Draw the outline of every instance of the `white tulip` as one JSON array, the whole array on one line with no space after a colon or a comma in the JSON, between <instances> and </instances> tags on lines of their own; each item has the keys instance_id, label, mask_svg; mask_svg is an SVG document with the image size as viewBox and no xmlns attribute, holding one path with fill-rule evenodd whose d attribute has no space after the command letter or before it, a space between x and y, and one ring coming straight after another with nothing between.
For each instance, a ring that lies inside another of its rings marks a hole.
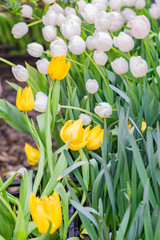
<instances>
[{"instance_id":1,"label":"white tulip","mask_svg":"<svg viewBox=\"0 0 160 240\"><path fill-rule=\"evenodd\" d=\"M27 24L24 22L20 22L16 24L15 24L12 29L11 33L12 33L15 39L18 39L23 37L29 30Z\"/></svg>"},{"instance_id":2,"label":"white tulip","mask_svg":"<svg viewBox=\"0 0 160 240\"><path fill-rule=\"evenodd\" d=\"M132 50L134 46L134 42L132 38L133 37L131 37L123 32L119 32L121 33L117 36L119 37L114 37L113 40L114 46L119 48L122 52L128 52Z\"/></svg>"},{"instance_id":3,"label":"white tulip","mask_svg":"<svg viewBox=\"0 0 160 240\"><path fill-rule=\"evenodd\" d=\"M56 25L60 27L62 23L64 23L66 20L65 16L63 14L59 13L57 14Z\"/></svg>"},{"instance_id":4,"label":"white tulip","mask_svg":"<svg viewBox=\"0 0 160 240\"><path fill-rule=\"evenodd\" d=\"M31 6L25 4L20 6L22 7L21 11L21 15L22 17L31 18L33 13L33 10Z\"/></svg>"},{"instance_id":5,"label":"white tulip","mask_svg":"<svg viewBox=\"0 0 160 240\"><path fill-rule=\"evenodd\" d=\"M157 66L156 69L158 75L160 76L160 66Z\"/></svg>"},{"instance_id":6,"label":"white tulip","mask_svg":"<svg viewBox=\"0 0 160 240\"><path fill-rule=\"evenodd\" d=\"M52 42L51 41L50 48L52 57L56 56L60 56L64 55L66 56L67 54L67 50L68 52L67 46L63 39L62 39L58 37Z\"/></svg>"},{"instance_id":7,"label":"white tulip","mask_svg":"<svg viewBox=\"0 0 160 240\"><path fill-rule=\"evenodd\" d=\"M47 95L42 92L37 92L36 97L34 104L34 110L38 111L39 112L44 112L46 111L48 98Z\"/></svg>"},{"instance_id":8,"label":"white tulip","mask_svg":"<svg viewBox=\"0 0 160 240\"><path fill-rule=\"evenodd\" d=\"M47 59L43 58L43 59L38 60L36 63L37 68L40 73L44 74L48 74L48 70L49 62Z\"/></svg>"},{"instance_id":9,"label":"white tulip","mask_svg":"<svg viewBox=\"0 0 160 240\"><path fill-rule=\"evenodd\" d=\"M118 58L116 58L112 63L111 61L111 66L113 70L116 74L120 75L124 74L128 72L128 62L122 57Z\"/></svg>"},{"instance_id":10,"label":"white tulip","mask_svg":"<svg viewBox=\"0 0 160 240\"><path fill-rule=\"evenodd\" d=\"M130 6L128 7L134 6L134 5L136 1L137 0L122 0L122 5L125 6Z\"/></svg>"},{"instance_id":11,"label":"white tulip","mask_svg":"<svg viewBox=\"0 0 160 240\"><path fill-rule=\"evenodd\" d=\"M106 55L103 51L101 51L95 50L93 56L93 58L97 65L99 65L104 66L106 63L108 59L107 53Z\"/></svg>"},{"instance_id":12,"label":"white tulip","mask_svg":"<svg viewBox=\"0 0 160 240\"><path fill-rule=\"evenodd\" d=\"M61 34L62 32L63 37L69 40L70 40L71 37L76 35L80 36L81 32L81 28L79 24L72 19L68 19L67 21L61 24L60 28Z\"/></svg>"},{"instance_id":13,"label":"white tulip","mask_svg":"<svg viewBox=\"0 0 160 240\"><path fill-rule=\"evenodd\" d=\"M83 11L84 7L88 4L83 0L79 0L77 3L79 10L79 12Z\"/></svg>"},{"instance_id":14,"label":"white tulip","mask_svg":"<svg viewBox=\"0 0 160 240\"><path fill-rule=\"evenodd\" d=\"M108 30L110 26L111 23L109 18L106 12L105 11L101 11L95 18L95 25L96 31L104 31L104 32Z\"/></svg>"},{"instance_id":15,"label":"white tulip","mask_svg":"<svg viewBox=\"0 0 160 240\"><path fill-rule=\"evenodd\" d=\"M121 14L118 12L112 11L114 12L111 12L107 13L110 20L111 24L109 28L109 31L114 32L115 32L121 29L124 23L124 20Z\"/></svg>"},{"instance_id":16,"label":"white tulip","mask_svg":"<svg viewBox=\"0 0 160 240\"><path fill-rule=\"evenodd\" d=\"M130 58L130 70L134 77L139 78L137 77L142 77L146 76L148 70L148 66L146 61L144 59L143 60L141 56L137 56L137 57L134 56Z\"/></svg>"},{"instance_id":17,"label":"white tulip","mask_svg":"<svg viewBox=\"0 0 160 240\"><path fill-rule=\"evenodd\" d=\"M111 105L105 102L100 102L102 103L98 103L100 104L94 108L95 113L100 117L102 118L106 118L110 116L112 113L112 109Z\"/></svg>"},{"instance_id":18,"label":"white tulip","mask_svg":"<svg viewBox=\"0 0 160 240\"><path fill-rule=\"evenodd\" d=\"M93 35L95 39L95 47L97 50L104 51L109 51L112 47L112 39L109 33L107 32L95 32Z\"/></svg>"},{"instance_id":19,"label":"white tulip","mask_svg":"<svg viewBox=\"0 0 160 240\"><path fill-rule=\"evenodd\" d=\"M86 45L88 49L92 51L93 50L95 49L95 38L92 36L88 36L86 40Z\"/></svg>"},{"instance_id":20,"label":"white tulip","mask_svg":"<svg viewBox=\"0 0 160 240\"><path fill-rule=\"evenodd\" d=\"M27 50L28 54L34 57L40 57L43 53L44 49L42 45L35 42L31 43L27 45Z\"/></svg>"},{"instance_id":21,"label":"white tulip","mask_svg":"<svg viewBox=\"0 0 160 240\"><path fill-rule=\"evenodd\" d=\"M61 108L59 103L58 105L56 115L59 113L60 113Z\"/></svg>"},{"instance_id":22,"label":"white tulip","mask_svg":"<svg viewBox=\"0 0 160 240\"><path fill-rule=\"evenodd\" d=\"M55 0L44 0L42 1L48 4L51 4L55 2Z\"/></svg>"},{"instance_id":23,"label":"white tulip","mask_svg":"<svg viewBox=\"0 0 160 240\"><path fill-rule=\"evenodd\" d=\"M158 6L158 5L154 3L153 5L152 3L150 10L149 8L149 12L150 16L154 19L158 19L160 16L160 6Z\"/></svg>"},{"instance_id":24,"label":"white tulip","mask_svg":"<svg viewBox=\"0 0 160 240\"><path fill-rule=\"evenodd\" d=\"M158 4L159 7L160 5L160 0L155 0L156 4Z\"/></svg>"},{"instance_id":25,"label":"white tulip","mask_svg":"<svg viewBox=\"0 0 160 240\"><path fill-rule=\"evenodd\" d=\"M106 11L108 4L108 0L92 0L92 2L91 3L96 6L99 10L99 11L103 11L101 10Z\"/></svg>"},{"instance_id":26,"label":"white tulip","mask_svg":"<svg viewBox=\"0 0 160 240\"><path fill-rule=\"evenodd\" d=\"M136 12L133 10L129 8L125 8L121 13L121 15L122 15L124 20L126 23L130 21L134 18L136 17Z\"/></svg>"},{"instance_id":27,"label":"white tulip","mask_svg":"<svg viewBox=\"0 0 160 240\"><path fill-rule=\"evenodd\" d=\"M66 7L64 10L64 14L66 17L72 14L72 15L76 15L76 13L75 9L70 7Z\"/></svg>"},{"instance_id":28,"label":"white tulip","mask_svg":"<svg viewBox=\"0 0 160 240\"><path fill-rule=\"evenodd\" d=\"M56 38L57 34L57 30L54 26L50 25L46 25L46 26L42 28L42 33L44 38L47 42L51 42L52 41Z\"/></svg>"},{"instance_id":29,"label":"white tulip","mask_svg":"<svg viewBox=\"0 0 160 240\"><path fill-rule=\"evenodd\" d=\"M139 10L143 9L143 7L144 9L146 5L146 1L144 0L136 0L135 7Z\"/></svg>"},{"instance_id":30,"label":"white tulip","mask_svg":"<svg viewBox=\"0 0 160 240\"><path fill-rule=\"evenodd\" d=\"M68 47L70 51L71 52L76 55L80 55L81 54L85 51L86 45L85 41L79 36L73 36L70 40Z\"/></svg>"},{"instance_id":31,"label":"white tulip","mask_svg":"<svg viewBox=\"0 0 160 240\"><path fill-rule=\"evenodd\" d=\"M81 113L79 116L79 119L83 119L83 125L89 125L91 122L92 121L90 116L86 114Z\"/></svg>"},{"instance_id":32,"label":"white tulip","mask_svg":"<svg viewBox=\"0 0 160 240\"><path fill-rule=\"evenodd\" d=\"M21 65L15 65L17 66L13 66L11 69L14 76L18 81L22 82L26 82L28 80L29 76L28 70L23 66Z\"/></svg>"},{"instance_id":33,"label":"white tulip","mask_svg":"<svg viewBox=\"0 0 160 240\"><path fill-rule=\"evenodd\" d=\"M116 11L121 9L122 5L122 0L115 0L117 1L113 0L109 0L109 5L110 9Z\"/></svg>"},{"instance_id":34,"label":"white tulip","mask_svg":"<svg viewBox=\"0 0 160 240\"><path fill-rule=\"evenodd\" d=\"M52 10L48 10L45 15L42 16L42 21L44 25L51 25L55 26L56 24L56 20L57 16L55 12Z\"/></svg>"},{"instance_id":35,"label":"white tulip","mask_svg":"<svg viewBox=\"0 0 160 240\"><path fill-rule=\"evenodd\" d=\"M60 13L64 15L64 9L58 4L56 3L52 5L49 7L49 10L53 10L56 14Z\"/></svg>"},{"instance_id":36,"label":"white tulip","mask_svg":"<svg viewBox=\"0 0 160 240\"><path fill-rule=\"evenodd\" d=\"M95 6L89 3L90 4L87 4L84 8L80 13L81 13L81 15L86 22L90 24L94 24L96 16L97 16L99 11L98 10Z\"/></svg>"},{"instance_id":37,"label":"white tulip","mask_svg":"<svg viewBox=\"0 0 160 240\"><path fill-rule=\"evenodd\" d=\"M76 22L81 26L82 22L82 21L77 15L71 14L70 15L66 17L66 21L70 19L71 19Z\"/></svg>"},{"instance_id":38,"label":"white tulip","mask_svg":"<svg viewBox=\"0 0 160 240\"><path fill-rule=\"evenodd\" d=\"M86 83L86 90L89 92L87 93L94 94L98 91L99 87L98 82L94 79L88 79Z\"/></svg>"},{"instance_id":39,"label":"white tulip","mask_svg":"<svg viewBox=\"0 0 160 240\"><path fill-rule=\"evenodd\" d=\"M131 22L131 35L138 39L142 39L146 38L149 33L151 28L150 23L147 17L143 15L138 15L140 16L136 16Z\"/></svg>"}]
</instances>

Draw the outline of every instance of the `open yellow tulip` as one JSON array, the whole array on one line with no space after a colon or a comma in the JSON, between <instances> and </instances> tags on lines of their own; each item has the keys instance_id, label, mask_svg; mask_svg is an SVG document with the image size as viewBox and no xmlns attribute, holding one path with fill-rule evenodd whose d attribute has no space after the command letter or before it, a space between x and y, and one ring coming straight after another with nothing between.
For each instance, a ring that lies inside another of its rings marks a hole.
<instances>
[{"instance_id":1,"label":"open yellow tulip","mask_svg":"<svg viewBox=\"0 0 160 240\"><path fill-rule=\"evenodd\" d=\"M17 108L21 111L31 111L34 107L34 97L31 89L30 86L29 87L25 87L22 93L21 94L21 90L20 86L17 92L17 96L16 103Z\"/></svg>"},{"instance_id":2,"label":"open yellow tulip","mask_svg":"<svg viewBox=\"0 0 160 240\"><path fill-rule=\"evenodd\" d=\"M29 201L29 204L30 210L33 220L35 223L40 233L44 233L47 232L48 229L51 222L51 227L50 234L54 233L60 226L62 222L62 213L59 196L55 190L52 195L50 197L44 196L41 200L32 193L31 194Z\"/></svg>"},{"instance_id":3,"label":"open yellow tulip","mask_svg":"<svg viewBox=\"0 0 160 240\"><path fill-rule=\"evenodd\" d=\"M27 158L28 163L33 166L37 166L38 164L38 162L40 158L40 150L38 150L34 148L28 144L26 142L25 147L25 151Z\"/></svg>"},{"instance_id":4,"label":"open yellow tulip","mask_svg":"<svg viewBox=\"0 0 160 240\"><path fill-rule=\"evenodd\" d=\"M87 146L88 150L96 150L100 147L103 142L103 139L104 131L105 130L101 129L100 125L95 126L93 129L92 129L87 132L87 136L84 138L87 139Z\"/></svg>"}]
</instances>

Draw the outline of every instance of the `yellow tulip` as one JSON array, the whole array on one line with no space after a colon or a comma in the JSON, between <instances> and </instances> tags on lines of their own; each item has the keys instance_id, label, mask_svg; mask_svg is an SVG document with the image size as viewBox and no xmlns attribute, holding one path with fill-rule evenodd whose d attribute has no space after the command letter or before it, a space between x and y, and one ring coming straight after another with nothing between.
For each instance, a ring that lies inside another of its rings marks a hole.
<instances>
[{"instance_id":1,"label":"yellow tulip","mask_svg":"<svg viewBox=\"0 0 160 240\"><path fill-rule=\"evenodd\" d=\"M71 63L68 61L66 64L66 60L64 55L60 57L58 56L53 57L49 64L48 68L48 72L50 76L52 79L61 80L65 78L68 73L71 66Z\"/></svg>"},{"instance_id":2,"label":"yellow tulip","mask_svg":"<svg viewBox=\"0 0 160 240\"><path fill-rule=\"evenodd\" d=\"M70 139L69 148L72 150L76 151L82 149L87 143L87 142L84 138L84 132L86 131L83 127L83 119L81 119L74 121L70 120L66 122L64 126L61 128L60 132L60 136L64 143L65 143ZM70 137L70 135L71 136L71 140Z\"/></svg>"},{"instance_id":3,"label":"yellow tulip","mask_svg":"<svg viewBox=\"0 0 160 240\"><path fill-rule=\"evenodd\" d=\"M60 226L62 222L62 213L59 196L55 190L52 195L50 197L44 196L41 200L32 193L31 194L29 201L30 213L31 211L32 218L36 225L40 233L44 233L47 232L51 222L51 227L50 234L54 233Z\"/></svg>"},{"instance_id":4,"label":"yellow tulip","mask_svg":"<svg viewBox=\"0 0 160 240\"><path fill-rule=\"evenodd\" d=\"M40 158L40 150L38 150L34 148L28 144L26 142L25 147L25 151L27 158L28 163L33 166L37 166Z\"/></svg>"},{"instance_id":5,"label":"yellow tulip","mask_svg":"<svg viewBox=\"0 0 160 240\"><path fill-rule=\"evenodd\" d=\"M141 127L141 132L143 133L145 130L147 126L145 121L143 119ZM128 122L128 129L131 130L131 125L129 121Z\"/></svg>"},{"instance_id":6,"label":"yellow tulip","mask_svg":"<svg viewBox=\"0 0 160 240\"><path fill-rule=\"evenodd\" d=\"M34 107L34 97L32 91L30 87L25 87L22 93L21 94L21 89L20 86L17 92L17 96L16 103L17 108L22 111L31 111Z\"/></svg>"},{"instance_id":7,"label":"yellow tulip","mask_svg":"<svg viewBox=\"0 0 160 240\"><path fill-rule=\"evenodd\" d=\"M89 130L90 127L87 127L86 132L87 132L86 136L83 137L87 140L87 146L88 150L96 150L100 147L103 142L103 139L104 131L105 130L101 129L100 125L95 126L92 130Z\"/></svg>"}]
</instances>

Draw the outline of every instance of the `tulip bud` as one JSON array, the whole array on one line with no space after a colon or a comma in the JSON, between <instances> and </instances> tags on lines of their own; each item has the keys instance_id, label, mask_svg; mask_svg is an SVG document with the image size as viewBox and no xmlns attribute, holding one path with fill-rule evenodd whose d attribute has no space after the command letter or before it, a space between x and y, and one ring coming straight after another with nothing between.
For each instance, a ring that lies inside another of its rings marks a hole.
<instances>
[{"instance_id":1,"label":"tulip bud","mask_svg":"<svg viewBox=\"0 0 160 240\"><path fill-rule=\"evenodd\" d=\"M76 13L75 9L70 7L66 7L64 10L64 14L66 17L72 14L75 15L76 15Z\"/></svg>"},{"instance_id":2,"label":"tulip bud","mask_svg":"<svg viewBox=\"0 0 160 240\"><path fill-rule=\"evenodd\" d=\"M131 25L131 35L138 39L142 39L146 38L149 33L151 28L150 23L147 17L143 15L138 15L140 16L137 16L132 20Z\"/></svg>"},{"instance_id":3,"label":"tulip bud","mask_svg":"<svg viewBox=\"0 0 160 240\"><path fill-rule=\"evenodd\" d=\"M156 4L158 4L158 8L160 5L160 0L155 0Z\"/></svg>"},{"instance_id":4,"label":"tulip bud","mask_svg":"<svg viewBox=\"0 0 160 240\"><path fill-rule=\"evenodd\" d=\"M81 26L82 22L80 18L76 15L70 14L70 15L66 17L66 21L67 20L71 19L76 22Z\"/></svg>"},{"instance_id":5,"label":"tulip bud","mask_svg":"<svg viewBox=\"0 0 160 240\"><path fill-rule=\"evenodd\" d=\"M48 4L51 4L55 2L55 0L44 0L42 1Z\"/></svg>"},{"instance_id":6,"label":"tulip bud","mask_svg":"<svg viewBox=\"0 0 160 240\"><path fill-rule=\"evenodd\" d=\"M144 7L145 9L146 4L145 0L136 0L135 7L139 10L143 9Z\"/></svg>"},{"instance_id":7,"label":"tulip bud","mask_svg":"<svg viewBox=\"0 0 160 240\"><path fill-rule=\"evenodd\" d=\"M36 97L34 104L34 110L40 112L44 112L46 111L48 98L47 95L46 95L42 92L37 92Z\"/></svg>"},{"instance_id":8,"label":"tulip bud","mask_svg":"<svg viewBox=\"0 0 160 240\"><path fill-rule=\"evenodd\" d=\"M118 12L113 11L113 12L106 13L108 14L108 18L110 19L111 24L109 28L109 31L114 32L115 32L121 29L124 23L124 20L121 14Z\"/></svg>"},{"instance_id":9,"label":"tulip bud","mask_svg":"<svg viewBox=\"0 0 160 240\"><path fill-rule=\"evenodd\" d=\"M100 117L102 118L106 118L110 116L112 113L112 109L111 105L105 102L101 102L103 103L99 103L99 105L94 108L95 113Z\"/></svg>"},{"instance_id":10,"label":"tulip bud","mask_svg":"<svg viewBox=\"0 0 160 240\"><path fill-rule=\"evenodd\" d=\"M112 62L111 63L112 68L116 74L120 75L124 74L128 72L128 62L122 57L118 58L117 58Z\"/></svg>"},{"instance_id":11,"label":"tulip bud","mask_svg":"<svg viewBox=\"0 0 160 240\"><path fill-rule=\"evenodd\" d=\"M27 158L28 163L33 166L37 166L40 158L40 150L38 150L34 148L28 144L26 142L25 147L25 151Z\"/></svg>"},{"instance_id":12,"label":"tulip bud","mask_svg":"<svg viewBox=\"0 0 160 240\"><path fill-rule=\"evenodd\" d=\"M105 11L101 11L95 18L95 25L96 31L104 31L104 32L108 30L110 26L111 23L109 18L106 12Z\"/></svg>"},{"instance_id":13,"label":"tulip bud","mask_svg":"<svg viewBox=\"0 0 160 240\"><path fill-rule=\"evenodd\" d=\"M142 56L138 56L136 57L134 56L130 58L130 70L134 77L139 78L137 77L142 77L146 76L148 70L148 66L146 61L145 60L140 57Z\"/></svg>"},{"instance_id":14,"label":"tulip bud","mask_svg":"<svg viewBox=\"0 0 160 240\"><path fill-rule=\"evenodd\" d=\"M80 11L81 13L87 4L84 0L79 0L77 3L79 9L79 13Z\"/></svg>"},{"instance_id":15,"label":"tulip bud","mask_svg":"<svg viewBox=\"0 0 160 240\"><path fill-rule=\"evenodd\" d=\"M129 7L134 6L136 0L122 0L122 5L124 6L128 6Z\"/></svg>"},{"instance_id":16,"label":"tulip bud","mask_svg":"<svg viewBox=\"0 0 160 240\"><path fill-rule=\"evenodd\" d=\"M90 94L94 94L98 91L99 87L98 82L94 79L88 79L86 83L86 89Z\"/></svg>"},{"instance_id":17,"label":"tulip bud","mask_svg":"<svg viewBox=\"0 0 160 240\"><path fill-rule=\"evenodd\" d=\"M48 70L49 62L47 59L43 58L43 59L37 61L36 64L38 71L43 74L48 74Z\"/></svg>"},{"instance_id":18,"label":"tulip bud","mask_svg":"<svg viewBox=\"0 0 160 240\"><path fill-rule=\"evenodd\" d=\"M134 46L134 42L132 38L128 35L122 32L119 32L121 33L117 36L119 37L114 37L113 40L114 46L119 48L122 52L128 52L132 50Z\"/></svg>"},{"instance_id":19,"label":"tulip bud","mask_svg":"<svg viewBox=\"0 0 160 240\"><path fill-rule=\"evenodd\" d=\"M79 116L79 119L83 119L83 125L89 125L90 124L92 120L91 120L90 116L86 115L88 114L82 114L82 112Z\"/></svg>"},{"instance_id":20,"label":"tulip bud","mask_svg":"<svg viewBox=\"0 0 160 240\"><path fill-rule=\"evenodd\" d=\"M93 58L97 65L99 65L104 66L106 63L108 59L107 53L106 55L103 51L101 51L95 50L93 56Z\"/></svg>"},{"instance_id":21,"label":"tulip bud","mask_svg":"<svg viewBox=\"0 0 160 240\"><path fill-rule=\"evenodd\" d=\"M25 5L21 5L22 9L21 11L21 15L22 17L31 18L33 13L33 10L31 6L24 4Z\"/></svg>"},{"instance_id":22,"label":"tulip bud","mask_svg":"<svg viewBox=\"0 0 160 240\"><path fill-rule=\"evenodd\" d=\"M81 28L79 24L73 20L72 19L68 19L66 22L61 24L60 28L61 34L62 32L63 37L69 40L70 40L71 37L76 35L79 36L80 36L81 32Z\"/></svg>"},{"instance_id":23,"label":"tulip bud","mask_svg":"<svg viewBox=\"0 0 160 240\"><path fill-rule=\"evenodd\" d=\"M34 97L31 89L30 86L29 87L25 87L22 93L21 88L20 86L18 90L17 92L16 105L16 107L21 111L29 111L33 110L34 106Z\"/></svg>"},{"instance_id":24,"label":"tulip bud","mask_svg":"<svg viewBox=\"0 0 160 240\"><path fill-rule=\"evenodd\" d=\"M158 75L160 76L160 66L157 66L156 69Z\"/></svg>"},{"instance_id":25,"label":"tulip bud","mask_svg":"<svg viewBox=\"0 0 160 240\"><path fill-rule=\"evenodd\" d=\"M63 39L62 39L58 37L52 42L51 41L50 48L52 57L56 56L60 56L64 55L66 56L67 54L67 50L68 52L67 46Z\"/></svg>"},{"instance_id":26,"label":"tulip bud","mask_svg":"<svg viewBox=\"0 0 160 240\"><path fill-rule=\"evenodd\" d=\"M70 40L68 47L70 51L76 55L80 55L81 54L85 51L86 45L85 41L80 37L78 36L73 36Z\"/></svg>"},{"instance_id":27,"label":"tulip bud","mask_svg":"<svg viewBox=\"0 0 160 240\"><path fill-rule=\"evenodd\" d=\"M47 42L51 42L52 41L56 38L57 34L57 30L54 26L50 25L46 25L46 26L42 28L42 33L44 38Z\"/></svg>"},{"instance_id":28,"label":"tulip bud","mask_svg":"<svg viewBox=\"0 0 160 240\"><path fill-rule=\"evenodd\" d=\"M27 81L29 77L29 74L27 69L21 65L17 65L11 68L11 69L14 76L18 81L23 82Z\"/></svg>"},{"instance_id":29,"label":"tulip bud","mask_svg":"<svg viewBox=\"0 0 160 240\"><path fill-rule=\"evenodd\" d=\"M92 4L97 7L98 10L100 11L104 10L102 11L106 11L108 4L108 0L92 0Z\"/></svg>"},{"instance_id":30,"label":"tulip bud","mask_svg":"<svg viewBox=\"0 0 160 240\"><path fill-rule=\"evenodd\" d=\"M113 0L109 0L109 5L110 9L116 11L121 9L122 5L122 0L115 0L117 1Z\"/></svg>"},{"instance_id":31,"label":"tulip bud","mask_svg":"<svg viewBox=\"0 0 160 240\"><path fill-rule=\"evenodd\" d=\"M16 24L15 24L12 29L11 33L12 33L15 39L18 39L23 37L28 31L29 30L27 24L24 22L20 22Z\"/></svg>"},{"instance_id":32,"label":"tulip bud","mask_svg":"<svg viewBox=\"0 0 160 240\"><path fill-rule=\"evenodd\" d=\"M66 20L65 16L63 14L59 13L57 14L56 25L60 27L62 23L64 23Z\"/></svg>"},{"instance_id":33,"label":"tulip bud","mask_svg":"<svg viewBox=\"0 0 160 240\"><path fill-rule=\"evenodd\" d=\"M112 39L109 33L107 32L95 32L93 35L95 39L95 47L97 50L104 51L109 51L112 47Z\"/></svg>"},{"instance_id":34,"label":"tulip bud","mask_svg":"<svg viewBox=\"0 0 160 240\"><path fill-rule=\"evenodd\" d=\"M44 49L42 45L35 42L31 43L27 45L27 50L28 54L34 57L40 57L43 53Z\"/></svg>"},{"instance_id":35,"label":"tulip bud","mask_svg":"<svg viewBox=\"0 0 160 240\"><path fill-rule=\"evenodd\" d=\"M129 22L130 21L134 18L136 17L136 12L133 10L129 8L125 8L121 13L121 15L122 15L125 22Z\"/></svg>"},{"instance_id":36,"label":"tulip bud","mask_svg":"<svg viewBox=\"0 0 160 240\"><path fill-rule=\"evenodd\" d=\"M90 24L94 24L96 16L97 16L99 11L98 10L95 6L89 3L88 5L87 3L85 7L84 5L84 9L80 12L81 14L81 15L86 22Z\"/></svg>"},{"instance_id":37,"label":"tulip bud","mask_svg":"<svg viewBox=\"0 0 160 240\"><path fill-rule=\"evenodd\" d=\"M55 26L56 24L56 20L57 16L55 12L52 10L48 10L45 15L42 16L42 21L44 25L51 25Z\"/></svg>"},{"instance_id":38,"label":"tulip bud","mask_svg":"<svg viewBox=\"0 0 160 240\"><path fill-rule=\"evenodd\" d=\"M160 16L160 7L156 4L154 2L151 6L151 9L150 7L149 12L150 16L154 19L158 19Z\"/></svg>"},{"instance_id":39,"label":"tulip bud","mask_svg":"<svg viewBox=\"0 0 160 240\"><path fill-rule=\"evenodd\" d=\"M49 7L49 10L53 10L56 14L60 13L64 15L64 9L58 4L56 3L52 5Z\"/></svg>"},{"instance_id":40,"label":"tulip bud","mask_svg":"<svg viewBox=\"0 0 160 240\"><path fill-rule=\"evenodd\" d=\"M95 49L95 38L91 36L88 36L86 40L86 45L89 50L91 50L91 51Z\"/></svg>"}]
</instances>

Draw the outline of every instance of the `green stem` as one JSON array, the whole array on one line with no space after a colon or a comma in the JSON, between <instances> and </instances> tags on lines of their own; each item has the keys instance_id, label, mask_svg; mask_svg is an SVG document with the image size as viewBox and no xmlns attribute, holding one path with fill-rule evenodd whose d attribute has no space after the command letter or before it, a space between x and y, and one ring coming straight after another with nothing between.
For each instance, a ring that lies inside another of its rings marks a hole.
<instances>
[{"instance_id":1,"label":"green stem","mask_svg":"<svg viewBox=\"0 0 160 240\"><path fill-rule=\"evenodd\" d=\"M42 19L38 20L28 24L27 26L30 27L37 24L42 22Z\"/></svg>"},{"instance_id":2,"label":"green stem","mask_svg":"<svg viewBox=\"0 0 160 240\"><path fill-rule=\"evenodd\" d=\"M93 32L89 30L82 26L81 25L81 29L82 29L92 34L93 34Z\"/></svg>"},{"instance_id":3,"label":"green stem","mask_svg":"<svg viewBox=\"0 0 160 240\"><path fill-rule=\"evenodd\" d=\"M112 47L111 50L115 52L116 53L117 53L127 60L128 62L129 60L124 54L114 47Z\"/></svg>"},{"instance_id":4,"label":"green stem","mask_svg":"<svg viewBox=\"0 0 160 240\"><path fill-rule=\"evenodd\" d=\"M3 204L8 210L15 222L16 222L16 216L10 206L4 198L0 195L0 200Z\"/></svg>"},{"instance_id":5,"label":"green stem","mask_svg":"<svg viewBox=\"0 0 160 240\"><path fill-rule=\"evenodd\" d=\"M17 66L15 64L5 59L0 57L0 61L1 61L11 66Z\"/></svg>"},{"instance_id":6,"label":"green stem","mask_svg":"<svg viewBox=\"0 0 160 240\"><path fill-rule=\"evenodd\" d=\"M71 57L70 59L68 54L67 53L68 58L66 58L66 60L70 60L69 61L74 63L82 67L84 67L84 65L76 61L71 59Z\"/></svg>"},{"instance_id":7,"label":"green stem","mask_svg":"<svg viewBox=\"0 0 160 240\"><path fill-rule=\"evenodd\" d=\"M42 52L50 57L52 57L51 53L47 51L44 51Z\"/></svg>"}]
</instances>

